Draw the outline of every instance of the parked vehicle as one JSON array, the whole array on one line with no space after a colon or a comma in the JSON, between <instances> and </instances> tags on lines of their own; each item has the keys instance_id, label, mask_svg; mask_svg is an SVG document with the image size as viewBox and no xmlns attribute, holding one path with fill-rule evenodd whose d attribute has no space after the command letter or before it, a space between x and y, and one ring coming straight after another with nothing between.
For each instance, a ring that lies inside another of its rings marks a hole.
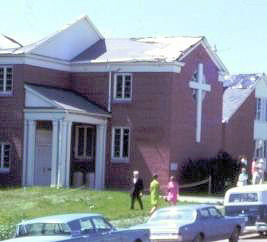
<instances>
[{"instance_id":1,"label":"parked vehicle","mask_svg":"<svg viewBox=\"0 0 267 242\"><path fill-rule=\"evenodd\" d=\"M247 185L249 186L238 187L232 188L227 191L224 199L225 215L230 216L239 216L237 215L246 216L247 218L246 226L256 226L257 232L261 234L267 232L267 185Z\"/></svg>"},{"instance_id":2,"label":"parked vehicle","mask_svg":"<svg viewBox=\"0 0 267 242\"><path fill-rule=\"evenodd\" d=\"M149 242L149 230L141 229L115 229L101 214L90 214L85 213L81 214L68 214L45 217L24 221L16 226L16 231L15 238L5 241L12 242L31 242L35 241L42 242L42 241L53 242L59 241L100 242L108 241L111 242Z\"/></svg>"},{"instance_id":3,"label":"parked vehicle","mask_svg":"<svg viewBox=\"0 0 267 242\"><path fill-rule=\"evenodd\" d=\"M151 241L178 241L189 242L213 241L225 239L229 239L230 242L234 242L238 241L239 235L244 230L245 221L243 217L224 217L216 207L209 205L185 205L183 206L177 206L158 209L150 218L147 223L131 227L134 228L150 229L150 237Z\"/></svg>"}]
</instances>

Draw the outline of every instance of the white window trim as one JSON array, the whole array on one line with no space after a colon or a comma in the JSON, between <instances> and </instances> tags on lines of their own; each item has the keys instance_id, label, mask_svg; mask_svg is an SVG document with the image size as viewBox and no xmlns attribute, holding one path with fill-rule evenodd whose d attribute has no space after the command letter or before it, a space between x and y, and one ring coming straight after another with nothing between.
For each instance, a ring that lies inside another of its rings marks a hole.
<instances>
[{"instance_id":1,"label":"white window trim","mask_svg":"<svg viewBox=\"0 0 267 242\"><path fill-rule=\"evenodd\" d=\"M131 129L129 127L123 126L117 126L112 128L112 143L111 147L112 151L111 153L112 163L127 163L129 162L130 154L130 150L131 144L130 146L131 134ZM114 154L115 136L115 129L120 129L121 134L120 141L120 148L121 154L120 152L120 157L115 157ZM123 129L128 129L129 131L128 151L128 157L122 157L123 151Z\"/></svg>"},{"instance_id":2,"label":"white window trim","mask_svg":"<svg viewBox=\"0 0 267 242\"><path fill-rule=\"evenodd\" d=\"M258 121L263 122L267 122L267 98L257 97L256 102L256 115L255 119ZM258 103L260 100L260 109L258 109ZM259 113L259 119L258 116L258 111Z\"/></svg>"},{"instance_id":3,"label":"white window trim","mask_svg":"<svg viewBox=\"0 0 267 242\"><path fill-rule=\"evenodd\" d=\"M92 142L92 154L91 156L87 156L86 154L87 140L87 130L88 128L92 129L92 126L88 125L77 125L79 126L75 126L75 142L74 155L74 159L80 160L85 159L92 159L94 156L94 142ZM79 128L84 128L84 151L82 156L79 156L78 153L78 148L79 132L78 133Z\"/></svg>"},{"instance_id":4,"label":"white window trim","mask_svg":"<svg viewBox=\"0 0 267 242\"><path fill-rule=\"evenodd\" d=\"M130 73L115 73L114 78L113 96L113 99L116 101L131 101L132 99L132 87L133 75ZM130 81L131 83L130 98L125 98L125 78L126 76L130 76L131 77L131 81ZM122 76L122 96L121 98L117 98L116 96L117 92L117 78L118 76Z\"/></svg>"},{"instance_id":5,"label":"white window trim","mask_svg":"<svg viewBox=\"0 0 267 242\"><path fill-rule=\"evenodd\" d=\"M267 140L262 140L258 139L256 140L255 141L255 157L260 158L265 158L266 160L267 156L266 158L267 154ZM262 142L262 147L261 152L258 156L257 153L257 147L259 142Z\"/></svg>"},{"instance_id":6,"label":"white window trim","mask_svg":"<svg viewBox=\"0 0 267 242\"><path fill-rule=\"evenodd\" d=\"M11 66L1 66L0 64L0 68L3 68L4 69L3 78L3 91L0 90L0 96L9 95L11 95L13 90L13 67ZM10 91L6 91L6 87L7 75L7 68L11 68L12 70L12 82L11 89Z\"/></svg>"},{"instance_id":7,"label":"white window trim","mask_svg":"<svg viewBox=\"0 0 267 242\"><path fill-rule=\"evenodd\" d=\"M7 142L0 142L1 155L0 160L0 173L6 173L10 171L11 159L11 144ZM10 146L9 159L9 168L3 168L4 164L4 147L5 145L9 145Z\"/></svg>"}]
</instances>

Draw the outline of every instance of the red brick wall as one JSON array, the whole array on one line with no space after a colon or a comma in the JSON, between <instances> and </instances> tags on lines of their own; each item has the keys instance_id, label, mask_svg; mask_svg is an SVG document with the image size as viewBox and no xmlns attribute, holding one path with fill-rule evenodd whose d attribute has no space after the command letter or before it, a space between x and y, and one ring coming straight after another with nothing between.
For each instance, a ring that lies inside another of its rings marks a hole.
<instances>
[{"instance_id":1,"label":"red brick wall","mask_svg":"<svg viewBox=\"0 0 267 242\"><path fill-rule=\"evenodd\" d=\"M68 89L72 88L71 87L71 81L70 83L71 74L68 72L61 71L44 68L34 66L26 65L20 65L20 68L22 68L22 72L24 77L24 82L28 83L44 85L49 86L58 87Z\"/></svg>"},{"instance_id":2,"label":"red brick wall","mask_svg":"<svg viewBox=\"0 0 267 242\"><path fill-rule=\"evenodd\" d=\"M59 71L27 65L13 65L13 96L0 96L0 139L5 142L9 142L12 144L11 163L11 169L9 173L5 174L0 174L0 185L10 185L21 184L23 148L23 135L24 121L23 112L25 100L24 85L25 82L45 85L56 86L64 88L70 88L70 73Z\"/></svg>"},{"instance_id":3,"label":"red brick wall","mask_svg":"<svg viewBox=\"0 0 267 242\"><path fill-rule=\"evenodd\" d=\"M108 102L108 84L109 76L108 72L104 73L94 72L92 73L72 73L71 76L71 88L75 91L88 98L92 101L101 106L104 108L107 108Z\"/></svg>"},{"instance_id":4,"label":"red brick wall","mask_svg":"<svg viewBox=\"0 0 267 242\"><path fill-rule=\"evenodd\" d=\"M222 147L221 141L222 123L221 125L222 115L222 101L223 89L222 84L218 80L218 70L202 46L199 46L188 56L182 61L186 63L182 69L181 73L175 75L172 84L172 105L171 112L172 116L171 147L171 153L170 162L178 162L178 171L182 164L189 159L209 158L215 156ZM201 143L196 143L195 139L196 133L196 101L193 97L193 89L189 87L189 83L192 79L193 74L197 69L198 63L204 63L204 72L206 79L206 83L211 84L211 92L207 92L202 103L202 118L201 139Z\"/></svg>"},{"instance_id":5,"label":"red brick wall","mask_svg":"<svg viewBox=\"0 0 267 242\"><path fill-rule=\"evenodd\" d=\"M139 170L142 177L143 177L146 187L148 187L152 173L158 173L160 182L165 183L168 176L169 152L169 128L166 124L170 123L169 117L170 97L169 99L170 87L170 83L173 73L133 73L132 92L133 94L131 103L126 103L112 102L112 126L128 126L131 130L131 143L129 168L125 171L125 176L129 181L131 178L131 174L133 170ZM111 164L111 172L116 171L117 164Z\"/></svg>"},{"instance_id":6,"label":"red brick wall","mask_svg":"<svg viewBox=\"0 0 267 242\"><path fill-rule=\"evenodd\" d=\"M256 105L255 92L252 92L250 95L237 111L230 119L227 123L224 123L223 136L224 150L229 153L232 157L237 159L239 155L243 155L247 156L249 163L253 157L254 151L254 140L253 136L254 128L254 120L256 116L256 108L255 110Z\"/></svg>"},{"instance_id":7,"label":"red brick wall","mask_svg":"<svg viewBox=\"0 0 267 242\"><path fill-rule=\"evenodd\" d=\"M150 181L152 173L159 172L160 180L165 183L168 176L169 148L169 128L164 124L169 123L169 84L173 74L169 73L133 73L132 92L132 102L117 102L112 100L112 118L109 125L107 147L107 167L106 171L107 177L107 185L113 187L128 187L131 180L131 174L133 170L139 170L147 188ZM72 86L74 90L79 92L83 95L106 108L108 104L108 81L109 77L108 73L72 73ZM131 131L130 136L130 157L128 163L115 163L111 162L111 150L112 126L123 126L130 127ZM112 97L113 95L113 74L112 76Z\"/></svg>"}]
</instances>

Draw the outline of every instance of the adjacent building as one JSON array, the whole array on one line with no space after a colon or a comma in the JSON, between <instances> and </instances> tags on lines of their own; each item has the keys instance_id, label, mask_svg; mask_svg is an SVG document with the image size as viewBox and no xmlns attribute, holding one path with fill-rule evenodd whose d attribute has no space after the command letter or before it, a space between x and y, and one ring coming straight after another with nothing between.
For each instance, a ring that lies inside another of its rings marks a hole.
<instances>
[{"instance_id":1,"label":"adjacent building","mask_svg":"<svg viewBox=\"0 0 267 242\"><path fill-rule=\"evenodd\" d=\"M223 148L236 159L240 155L246 155L251 162L252 158L267 158L267 80L265 74L241 74L237 75L233 75L228 78L225 83L227 86L223 96Z\"/></svg>"}]
</instances>

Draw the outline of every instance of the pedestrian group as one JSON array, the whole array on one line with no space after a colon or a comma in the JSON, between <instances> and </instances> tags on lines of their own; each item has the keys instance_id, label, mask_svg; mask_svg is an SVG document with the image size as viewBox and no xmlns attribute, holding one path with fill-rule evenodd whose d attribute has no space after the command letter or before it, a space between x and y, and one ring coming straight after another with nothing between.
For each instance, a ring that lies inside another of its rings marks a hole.
<instances>
[{"instance_id":1,"label":"pedestrian group","mask_svg":"<svg viewBox=\"0 0 267 242\"><path fill-rule=\"evenodd\" d=\"M251 172L250 170L251 176L251 183L254 184L262 184L264 181L264 172L266 168L266 163L265 159L261 158L257 159L253 159L251 165ZM248 184L249 176L247 173L247 160L245 156L243 156L240 158L241 168L241 172L238 178L237 185L238 186L244 186Z\"/></svg>"},{"instance_id":2,"label":"pedestrian group","mask_svg":"<svg viewBox=\"0 0 267 242\"><path fill-rule=\"evenodd\" d=\"M137 171L133 171L133 176L131 189L130 193L131 197L131 204L130 209L134 209L135 207L135 202L138 201L141 210L143 210L143 207L142 196L144 188L143 181L139 176L139 171L135 170ZM151 183L150 184L150 196L151 206L150 215L154 213L154 212L157 208L159 204L159 199L161 198L160 193L160 185L158 179L158 174L153 174ZM168 202L171 205L176 205L177 201L179 198L179 187L177 182L174 176L171 176L167 186L166 195L167 196L163 196L164 200Z\"/></svg>"}]
</instances>

